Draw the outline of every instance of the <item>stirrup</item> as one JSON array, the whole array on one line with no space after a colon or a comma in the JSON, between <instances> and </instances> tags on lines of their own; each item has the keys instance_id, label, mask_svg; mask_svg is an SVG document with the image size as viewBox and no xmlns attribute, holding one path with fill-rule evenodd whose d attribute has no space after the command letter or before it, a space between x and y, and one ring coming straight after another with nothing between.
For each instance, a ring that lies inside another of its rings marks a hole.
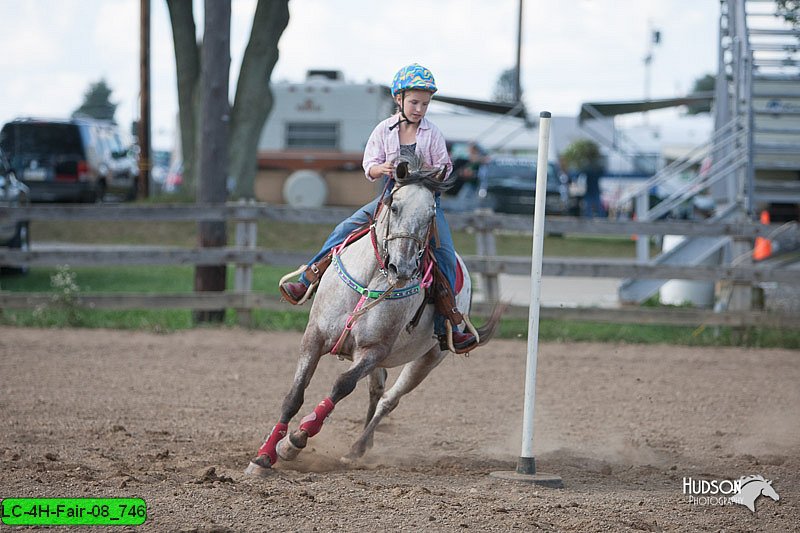
<instances>
[{"instance_id":1,"label":"stirrup","mask_svg":"<svg viewBox=\"0 0 800 533\"><path fill-rule=\"evenodd\" d=\"M284 298L291 303L291 300L287 296L282 289L282 285L291 278L295 278L305 272L308 267L307 265L301 265L298 269L283 276L279 281L279 289ZM307 290L303 297L297 301L294 305L301 305L308 300L315 290L319 282L319 281L309 285Z\"/></svg>"},{"instance_id":2,"label":"stirrup","mask_svg":"<svg viewBox=\"0 0 800 533\"><path fill-rule=\"evenodd\" d=\"M469 353L470 349L465 352L460 352L454 347L453 340L453 328L451 323L449 320L445 320L447 344L449 350L454 353ZM479 334L472 324L468 316L465 313L463 316L466 327L474 336L476 340L476 346L480 344L480 338Z\"/></svg>"}]
</instances>

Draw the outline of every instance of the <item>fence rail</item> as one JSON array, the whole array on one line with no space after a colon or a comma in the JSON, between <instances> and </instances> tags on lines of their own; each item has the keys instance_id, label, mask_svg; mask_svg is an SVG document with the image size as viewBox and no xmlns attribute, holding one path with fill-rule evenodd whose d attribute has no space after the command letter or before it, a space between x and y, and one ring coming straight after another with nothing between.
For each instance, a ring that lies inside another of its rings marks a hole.
<instances>
[{"instance_id":1,"label":"fence rail","mask_svg":"<svg viewBox=\"0 0 800 533\"><path fill-rule=\"evenodd\" d=\"M102 205L98 206L44 205L7 209L0 213L0 222L21 220L190 221L228 220L236 222L236 246L220 248L186 248L155 246L64 245L26 250L0 249L0 264L37 266L197 265L235 264L235 290L217 293L171 294L81 294L75 299L78 305L107 309L156 308L189 308L201 310L228 308L240 310L246 319L250 310L260 308L288 310L290 306L280 306L277 297L252 292L252 266L259 265L295 267L308 259L307 253L256 248L256 221L263 220L302 223L336 223L350 214L351 210L336 208L304 209L253 203L220 205ZM548 257L543 259L543 275L555 276L706 280L742 284L769 282L800 285L800 271L773 265L707 266L666 265L623 260ZM790 228L755 224L747 222L703 223L680 221L651 222L592 220L564 217L549 217L545 225L548 233L596 235L647 235L726 236L749 239L775 234L777 230L799 241L797 226ZM577 320L698 325L765 325L800 328L800 316L760 312L737 312L715 313L710 311L679 309L637 309L542 308L541 317ZM533 221L528 217L477 212L467 214L448 214L451 228L475 232L479 255L464 256L464 260L472 273L483 277L487 295L491 298L497 295L498 274L530 275L531 257L495 256L494 235L501 232L531 234ZM0 291L0 308L32 308L49 301L47 294ZM527 306L510 309L510 316L527 316ZM476 311L486 311L484 304L477 304Z\"/></svg>"},{"instance_id":2,"label":"fence rail","mask_svg":"<svg viewBox=\"0 0 800 533\"><path fill-rule=\"evenodd\" d=\"M0 212L0 221L45 220L84 221L94 220L113 221L176 221L275 220L284 222L316 224L325 223L336 224L351 214L352 210L348 208L295 208L281 205L259 204L230 204L222 205L172 204L145 206L138 205L42 205L8 208ZM642 222L630 220L615 221L599 219L548 216L544 229L550 234L630 235L634 234L651 235L715 236L766 237L776 232L781 226L776 224L766 225L744 222L701 223L694 221L648 221ZM533 225L532 217L481 212L468 213L448 213L447 218L451 229L462 230L532 233Z\"/></svg>"}]
</instances>

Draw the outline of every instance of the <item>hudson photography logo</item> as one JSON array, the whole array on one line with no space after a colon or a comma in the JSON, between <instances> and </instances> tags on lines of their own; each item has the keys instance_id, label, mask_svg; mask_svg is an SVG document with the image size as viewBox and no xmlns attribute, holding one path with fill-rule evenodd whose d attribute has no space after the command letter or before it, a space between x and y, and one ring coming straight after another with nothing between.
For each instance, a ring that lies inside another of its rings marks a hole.
<instances>
[{"instance_id":1,"label":"hudson photography logo","mask_svg":"<svg viewBox=\"0 0 800 533\"><path fill-rule=\"evenodd\" d=\"M683 494L687 495L689 503L694 505L711 506L743 505L754 513L756 509L755 504L760 495L766 496L777 502L781 498L772 486L772 480L766 480L762 475L749 475L735 480L721 479L696 479L684 476L682 484Z\"/></svg>"}]
</instances>

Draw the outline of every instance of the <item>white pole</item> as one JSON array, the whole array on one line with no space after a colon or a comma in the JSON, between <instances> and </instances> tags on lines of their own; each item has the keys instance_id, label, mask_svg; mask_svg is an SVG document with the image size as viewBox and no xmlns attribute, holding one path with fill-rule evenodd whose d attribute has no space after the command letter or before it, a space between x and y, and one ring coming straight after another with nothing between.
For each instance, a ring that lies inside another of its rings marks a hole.
<instances>
[{"instance_id":1,"label":"white pole","mask_svg":"<svg viewBox=\"0 0 800 533\"><path fill-rule=\"evenodd\" d=\"M547 112L540 112L539 137L536 180L532 254L531 285L528 328L527 357L521 453L517 467L517 474L536 474L533 447L534 410L539 324L543 245L549 145L551 113Z\"/></svg>"}]
</instances>

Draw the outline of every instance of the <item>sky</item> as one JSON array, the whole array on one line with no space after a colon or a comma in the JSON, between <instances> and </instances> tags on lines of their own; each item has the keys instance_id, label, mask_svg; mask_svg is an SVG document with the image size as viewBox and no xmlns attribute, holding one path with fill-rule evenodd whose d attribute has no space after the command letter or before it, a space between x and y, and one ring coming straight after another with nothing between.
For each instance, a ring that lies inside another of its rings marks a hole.
<instances>
[{"instance_id":1,"label":"sky","mask_svg":"<svg viewBox=\"0 0 800 533\"><path fill-rule=\"evenodd\" d=\"M545 110L557 115L576 115L582 102L636 99L645 97L645 58L653 30L660 30L661 42L652 48L649 91L652 98L679 96L689 92L697 78L716 71L719 0L523 0L522 83L525 105L535 113ZM272 76L273 81L302 81L308 68L341 69L347 81L389 83L396 69L415 61L432 69L442 94L479 99L491 99L499 75L516 62L517 0L405 0L398 2L367 0L290 0L290 22L279 43L280 57ZM0 55L0 124L19 116L67 117L80 105L90 84L105 79L118 106L115 118L128 132L139 111L139 0L0 0L0 13L6 52ZM151 99L154 148L169 149L173 143L177 111L174 52L166 1L151 0ZM250 31L256 0L232 0L231 93ZM202 33L202 2L194 1L198 31Z\"/></svg>"}]
</instances>

